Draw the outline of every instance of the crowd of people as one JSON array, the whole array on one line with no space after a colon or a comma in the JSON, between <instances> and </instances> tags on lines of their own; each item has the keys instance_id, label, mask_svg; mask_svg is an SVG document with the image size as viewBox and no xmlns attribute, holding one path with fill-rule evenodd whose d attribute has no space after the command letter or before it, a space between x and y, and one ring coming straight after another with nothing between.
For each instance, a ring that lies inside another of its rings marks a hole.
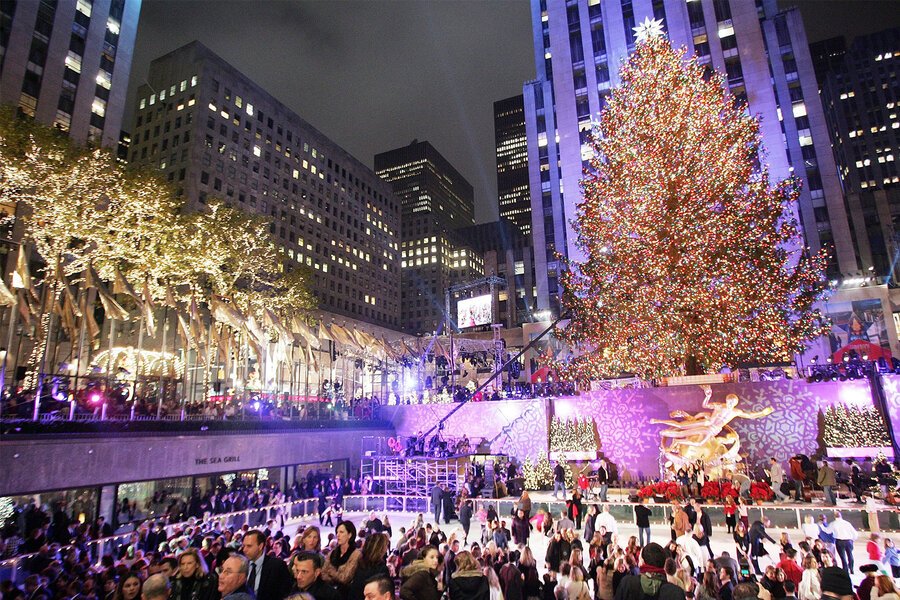
<instances>
[{"instance_id":1,"label":"crowd of people","mask_svg":"<svg viewBox=\"0 0 900 600\"><path fill-rule=\"evenodd\" d=\"M900 576L900 556L891 539L872 534L867 544L868 562L857 570L866 575L854 593L849 575L856 573L852 549L858 532L837 512L806 521L795 543L787 532L773 539L765 517L750 523L743 513L717 524L698 500L671 504L669 528L651 522L651 509L645 504L633 505L633 521L639 536L619 535L624 526L613 517L609 505L582 502L577 488L561 512L552 515L542 508L533 513L533 503L527 491L518 498L511 515L499 515L491 502L481 511L465 493L450 513L436 512L434 523L427 523L421 513L399 528L373 512L357 523L343 518L339 509L319 515L320 523L333 515L334 533L327 533L330 524L300 526L295 535L286 534L284 519L270 513L261 522L227 526L214 514L228 506L217 493L201 498L205 518L192 517L185 525L172 529L161 520L140 526L122 545L103 547L98 557L78 534L63 545L66 536L83 529L83 523L62 531L49 527L62 517L49 518L35 507L19 516L37 537L22 549L38 551L22 564L26 576L21 586L9 579L1 583L2 600L181 600L387 599L422 600L534 600L747 600L819 600L829 595L848 600L894 600L893 577ZM305 494L340 492L345 484L314 474L291 487ZM225 497L259 496L263 506L284 495L275 490L232 490ZM735 545L715 554L710 543L714 526L725 528ZM102 519L88 527L87 536L110 533ZM441 488L433 501L446 511L448 496Z\"/></svg>"}]
</instances>

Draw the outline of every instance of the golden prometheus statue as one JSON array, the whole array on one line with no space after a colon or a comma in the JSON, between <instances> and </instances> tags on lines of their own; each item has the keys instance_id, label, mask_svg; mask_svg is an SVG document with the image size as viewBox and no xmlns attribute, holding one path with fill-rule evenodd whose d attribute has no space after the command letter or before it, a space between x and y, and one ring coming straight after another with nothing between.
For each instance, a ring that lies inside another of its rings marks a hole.
<instances>
[{"instance_id":1,"label":"golden prometheus statue","mask_svg":"<svg viewBox=\"0 0 900 600\"><path fill-rule=\"evenodd\" d=\"M769 415L773 409L768 407L758 412L748 412L737 408L739 398L733 394L727 395L724 403L711 402L712 391L710 386L702 386L705 396L702 407L709 410L699 412L692 416L681 410L673 411L670 415L671 419L652 419L650 423L667 425L660 433L662 439L661 448L667 462L666 466L676 471L682 467L702 461L705 467L722 468L741 461L739 436L729 424L735 418L755 419Z\"/></svg>"}]
</instances>

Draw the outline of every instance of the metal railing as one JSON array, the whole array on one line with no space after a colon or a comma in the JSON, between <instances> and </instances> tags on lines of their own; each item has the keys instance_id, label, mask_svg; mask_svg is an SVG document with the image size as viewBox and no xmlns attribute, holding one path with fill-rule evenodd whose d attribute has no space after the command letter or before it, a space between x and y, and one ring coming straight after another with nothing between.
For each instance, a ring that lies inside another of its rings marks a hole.
<instances>
[{"instance_id":1,"label":"metal railing","mask_svg":"<svg viewBox=\"0 0 900 600\"><path fill-rule=\"evenodd\" d=\"M268 520L283 517L285 524L318 516L318 501L315 497L219 514L206 513L202 519L195 519L164 525L168 538L174 531L185 527L218 524L226 528L233 527L264 525ZM812 516L817 523L819 514L824 513L831 519L831 511L836 510L859 531L869 531L868 514L864 508L842 506L761 504L749 506L749 519L751 523L764 515L770 519L774 529L801 529L806 516ZM430 499L425 496L377 495L344 496L344 515L364 514L373 511L379 514L392 513L424 514L427 518L431 511ZM129 523L134 529L107 537L91 540L86 544L93 560L98 563L105 553L116 554L122 545L127 545L142 524L154 524L160 519L150 518L142 522ZM491 506L501 518L511 518L519 498L472 498L476 515ZM879 528L884 532L900 531L900 510L894 507L884 507L877 511ZM633 523L633 510L639 503L623 501L612 501L605 503L618 523ZM17 555L0 561L0 574L11 573L18 577L24 571L23 566L38 553ZM647 507L651 509L651 523L668 526L672 505L668 503L656 504L648 502ZM532 501L532 516L542 509L550 513L556 521L566 502L561 501ZM713 523L720 527L725 521L722 504L703 504L703 509L708 512ZM600 502L584 501L586 507ZM61 554L73 545L60 547Z\"/></svg>"}]
</instances>

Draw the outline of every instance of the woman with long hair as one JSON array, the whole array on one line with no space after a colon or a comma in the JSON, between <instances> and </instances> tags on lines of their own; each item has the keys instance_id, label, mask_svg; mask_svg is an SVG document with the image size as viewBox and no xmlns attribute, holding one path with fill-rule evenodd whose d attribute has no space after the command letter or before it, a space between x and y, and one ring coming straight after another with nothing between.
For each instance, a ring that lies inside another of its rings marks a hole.
<instances>
[{"instance_id":1,"label":"woman with long hair","mask_svg":"<svg viewBox=\"0 0 900 600\"><path fill-rule=\"evenodd\" d=\"M715 571L708 570L704 572L701 584L694 589L694 598L697 600L717 600L716 583Z\"/></svg>"},{"instance_id":2,"label":"woman with long hair","mask_svg":"<svg viewBox=\"0 0 900 600\"><path fill-rule=\"evenodd\" d=\"M356 529L355 525L349 521L342 521L336 527L335 534L337 541L337 545L328 555L321 573L322 580L336 587L341 597L347 598L350 584L357 569L362 553L355 547Z\"/></svg>"},{"instance_id":3,"label":"woman with long hair","mask_svg":"<svg viewBox=\"0 0 900 600\"><path fill-rule=\"evenodd\" d=\"M206 562L200 555L196 548L188 547L178 558L178 574L172 581L170 600L217 600L220 596L218 589L218 578L215 573L209 574Z\"/></svg>"},{"instance_id":4,"label":"woman with long hair","mask_svg":"<svg viewBox=\"0 0 900 600\"><path fill-rule=\"evenodd\" d=\"M440 600L442 593L442 584L439 579L441 558L437 548L433 546L427 546L420 551L419 558L401 571L401 579L402 583L399 592L400 600Z\"/></svg>"},{"instance_id":5,"label":"woman with long hair","mask_svg":"<svg viewBox=\"0 0 900 600\"><path fill-rule=\"evenodd\" d=\"M640 555L641 548L638 544L637 536L630 536L625 549L625 554L632 556L636 559L638 559Z\"/></svg>"},{"instance_id":6,"label":"woman with long hair","mask_svg":"<svg viewBox=\"0 0 900 600\"><path fill-rule=\"evenodd\" d=\"M566 588L566 600L592 600L591 595L583 574L581 570L577 569L573 569L571 575L571 579Z\"/></svg>"},{"instance_id":7,"label":"woman with long hair","mask_svg":"<svg viewBox=\"0 0 900 600\"><path fill-rule=\"evenodd\" d=\"M390 544L388 536L384 533L375 533L368 536L363 545L358 565L350 584L348 597L352 600L363 600L363 593L366 582L371 578L380 575L390 577L390 573L386 563L386 557Z\"/></svg>"},{"instance_id":8,"label":"woman with long hair","mask_svg":"<svg viewBox=\"0 0 900 600\"><path fill-rule=\"evenodd\" d=\"M490 587L487 578L479 567L476 558L468 551L461 551L456 556L456 570L451 576L448 587L449 600L490 600Z\"/></svg>"},{"instance_id":9,"label":"woman with long hair","mask_svg":"<svg viewBox=\"0 0 900 600\"><path fill-rule=\"evenodd\" d=\"M115 590L113 600L139 600L141 595L142 581L136 573L130 572L121 578Z\"/></svg>"},{"instance_id":10,"label":"woman with long hair","mask_svg":"<svg viewBox=\"0 0 900 600\"><path fill-rule=\"evenodd\" d=\"M750 561L750 540L745 525L740 521L736 526L733 536L734 541L736 544L737 558L740 562L742 556L748 561Z\"/></svg>"},{"instance_id":11,"label":"woman with long hair","mask_svg":"<svg viewBox=\"0 0 900 600\"><path fill-rule=\"evenodd\" d=\"M536 600L541 597L542 589L540 578L538 573L536 561L533 552L529 546L525 546L522 550L518 563L518 567L523 577L523 595L526 600Z\"/></svg>"},{"instance_id":12,"label":"woman with long hair","mask_svg":"<svg viewBox=\"0 0 900 600\"><path fill-rule=\"evenodd\" d=\"M619 585L623 578L629 574L626 560L623 556L615 559L614 566L614 571L612 581L612 587L614 596L618 589Z\"/></svg>"},{"instance_id":13,"label":"woman with long hair","mask_svg":"<svg viewBox=\"0 0 900 600\"><path fill-rule=\"evenodd\" d=\"M725 516L725 520L727 531L727 533L733 533L736 526L737 516L736 518L737 506L735 503L734 497L730 495L726 495L724 501L724 506L723 511Z\"/></svg>"},{"instance_id":14,"label":"woman with long hair","mask_svg":"<svg viewBox=\"0 0 900 600\"><path fill-rule=\"evenodd\" d=\"M800 584L797 590L797 595L799 600L819 600L821 597L821 588L819 568L819 564L815 556L810 552L803 560L803 570Z\"/></svg>"},{"instance_id":15,"label":"woman with long hair","mask_svg":"<svg viewBox=\"0 0 900 600\"><path fill-rule=\"evenodd\" d=\"M308 526L303 532L301 536L298 550L321 553L321 536L319 528L315 526Z\"/></svg>"},{"instance_id":16,"label":"woman with long hair","mask_svg":"<svg viewBox=\"0 0 900 600\"><path fill-rule=\"evenodd\" d=\"M489 585L489 596L490 600L504 600L502 591L499 579L495 571L492 567L485 566L483 571Z\"/></svg>"},{"instance_id":17,"label":"woman with long hair","mask_svg":"<svg viewBox=\"0 0 900 600\"><path fill-rule=\"evenodd\" d=\"M900 600L900 596L892 578L886 575L882 574L877 577L876 584L873 588L871 594L872 600Z\"/></svg>"}]
</instances>

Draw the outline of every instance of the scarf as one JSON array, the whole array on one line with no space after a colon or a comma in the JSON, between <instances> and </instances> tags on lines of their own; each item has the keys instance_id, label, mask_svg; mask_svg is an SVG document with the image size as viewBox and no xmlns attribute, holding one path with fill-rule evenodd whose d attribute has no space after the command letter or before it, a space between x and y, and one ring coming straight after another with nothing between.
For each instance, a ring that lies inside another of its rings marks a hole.
<instances>
[{"instance_id":1,"label":"scarf","mask_svg":"<svg viewBox=\"0 0 900 600\"><path fill-rule=\"evenodd\" d=\"M652 565L643 564L645 565L640 565L639 570L641 574L645 574L650 575L654 574L661 575L665 576L665 572L664 568L651 566Z\"/></svg>"}]
</instances>

